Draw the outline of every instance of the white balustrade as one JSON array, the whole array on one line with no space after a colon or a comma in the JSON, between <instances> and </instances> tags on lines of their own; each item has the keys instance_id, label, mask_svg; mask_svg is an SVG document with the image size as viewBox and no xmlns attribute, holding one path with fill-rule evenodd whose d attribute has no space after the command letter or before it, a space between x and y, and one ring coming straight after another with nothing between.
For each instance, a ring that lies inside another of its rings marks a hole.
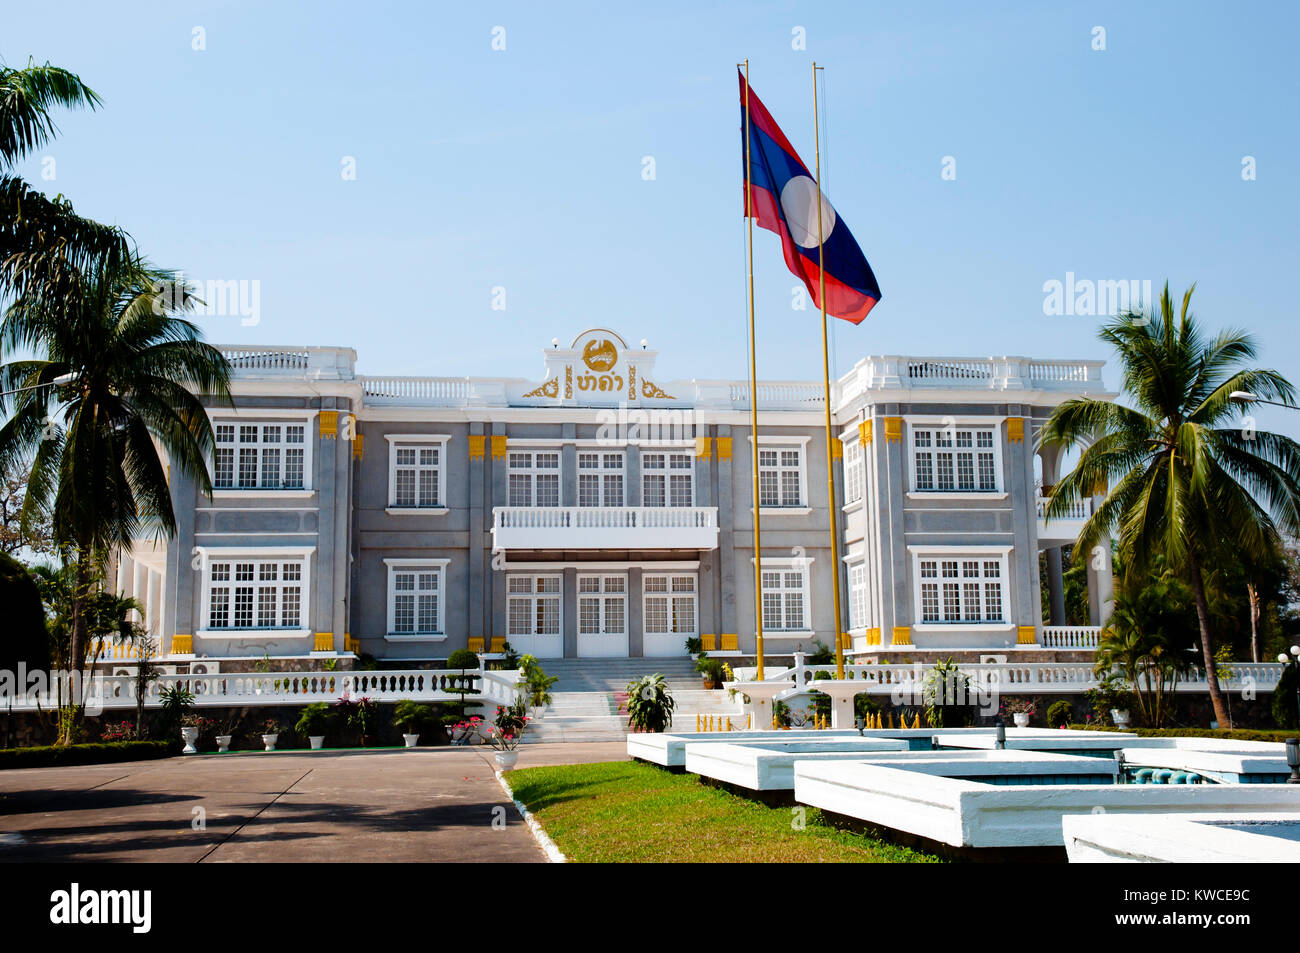
<instances>
[{"instance_id":1,"label":"white balustrade","mask_svg":"<svg viewBox=\"0 0 1300 953\"><path fill-rule=\"evenodd\" d=\"M1043 626L1040 631L1040 644L1043 648L1093 650L1098 647L1101 630L1100 626Z\"/></svg>"},{"instance_id":2,"label":"white balustrade","mask_svg":"<svg viewBox=\"0 0 1300 953\"><path fill-rule=\"evenodd\" d=\"M1050 520L1085 520L1091 517L1093 508L1091 497L1073 500L1066 508L1065 512L1051 517ZM1050 503L1050 497L1038 496L1036 500L1036 511L1038 519L1047 519L1047 508Z\"/></svg>"},{"instance_id":3,"label":"white balustrade","mask_svg":"<svg viewBox=\"0 0 1300 953\"><path fill-rule=\"evenodd\" d=\"M365 402L375 404L458 405L467 401L471 395L471 382L469 378L401 376L375 377L365 376L361 378Z\"/></svg>"}]
</instances>

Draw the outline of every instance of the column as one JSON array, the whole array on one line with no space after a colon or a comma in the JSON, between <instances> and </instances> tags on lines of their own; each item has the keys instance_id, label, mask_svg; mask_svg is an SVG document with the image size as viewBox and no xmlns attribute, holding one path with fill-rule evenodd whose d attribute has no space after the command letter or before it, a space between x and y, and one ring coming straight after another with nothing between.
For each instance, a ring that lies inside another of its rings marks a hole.
<instances>
[{"instance_id":1,"label":"column","mask_svg":"<svg viewBox=\"0 0 1300 953\"><path fill-rule=\"evenodd\" d=\"M1066 617L1064 597L1062 559L1062 547L1050 547L1045 552L1047 568L1047 579L1049 591L1049 624L1053 626L1062 626L1066 624Z\"/></svg>"},{"instance_id":2,"label":"column","mask_svg":"<svg viewBox=\"0 0 1300 953\"><path fill-rule=\"evenodd\" d=\"M1090 624L1094 626L1105 625L1113 607L1113 571L1111 562L1110 541L1106 540L1087 555L1088 561L1087 578Z\"/></svg>"},{"instance_id":3,"label":"column","mask_svg":"<svg viewBox=\"0 0 1300 953\"><path fill-rule=\"evenodd\" d=\"M625 620L628 637L628 658L640 658L644 656L643 584L642 580L643 570L639 567L630 567L628 571Z\"/></svg>"},{"instance_id":4,"label":"column","mask_svg":"<svg viewBox=\"0 0 1300 953\"><path fill-rule=\"evenodd\" d=\"M486 486L486 439L482 422L473 422L469 425L468 448L468 490L469 526L467 543L468 581L466 620L466 637L482 637L491 631L488 601L486 597L487 583L485 577L490 556L490 526L488 520L489 508L485 507ZM491 644L485 639L485 646Z\"/></svg>"},{"instance_id":5,"label":"column","mask_svg":"<svg viewBox=\"0 0 1300 953\"><path fill-rule=\"evenodd\" d=\"M565 658L577 657L577 568L573 566L563 568L561 613L563 633L563 654Z\"/></svg>"}]
</instances>

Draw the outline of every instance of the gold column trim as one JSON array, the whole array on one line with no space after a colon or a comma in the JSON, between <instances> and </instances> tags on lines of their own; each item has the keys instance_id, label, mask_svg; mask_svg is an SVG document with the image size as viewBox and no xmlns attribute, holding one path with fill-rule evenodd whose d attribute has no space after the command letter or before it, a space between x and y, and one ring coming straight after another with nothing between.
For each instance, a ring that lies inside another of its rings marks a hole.
<instances>
[{"instance_id":1,"label":"gold column trim","mask_svg":"<svg viewBox=\"0 0 1300 953\"><path fill-rule=\"evenodd\" d=\"M193 654L193 637L189 634L177 634L172 637L171 650L171 654Z\"/></svg>"},{"instance_id":2,"label":"gold column trim","mask_svg":"<svg viewBox=\"0 0 1300 953\"><path fill-rule=\"evenodd\" d=\"M720 637L720 651L739 651L738 644L738 634L722 634Z\"/></svg>"},{"instance_id":3,"label":"gold column trim","mask_svg":"<svg viewBox=\"0 0 1300 953\"><path fill-rule=\"evenodd\" d=\"M469 651L477 653L482 653L484 650L484 637L469 637L467 646Z\"/></svg>"},{"instance_id":4,"label":"gold column trim","mask_svg":"<svg viewBox=\"0 0 1300 953\"><path fill-rule=\"evenodd\" d=\"M1017 627L1017 644L1022 645L1036 645L1036 626L1031 625Z\"/></svg>"},{"instance_id":5,"label":"gold column trim","mask_svg":"<svg viewBox=\"0 0 1300 953\"><path fill-rule=\"evenodd\" d=\"M712 459L712 448L710 438L706 437L695 437L695 455L697 459L708 460Z\"/></svg>"},{"instance_id":6,"label":"gold column trim","mask_svg":"<svg viewBox=\"0 0 1300 953\"><path fill-rule=\"evenodd\" d=\"M892 644L896 646L905 645L912 645L910 634L910 626L894 626L892 632Z\"/></svg>"},{"instance_id":7,"label":"gold column trim","mask_svg":"<svg viewBox=\"0 0 1300 953\"><path fill-rule=\"evenodd\" d=\"M715 651L715 634L709 633L700 635L701 643L701 647L703 651Z\"/></svg>"},{"instance_id":8,"label":"gold column trim","mask_svg":"<svg viewBox=\"0 0 1300 953\"><path fill-rule=\"evenodd\" d=\"M716 439L718 460L721 461L725 460L729 462L732 458L732 438L728 437L720 437Z\"/></svg>"},{"instance_id":9,"label":"gold column trim","mask_svg":"<svg viewBox=\"0 0 1300 953\"><path fill-rule=\"evenodd\" d=\"M318 652L334 652L334 636L332 632L315 632L313 651Z\"/></svg>"},{"instance_id":10,"label":"gold column trim","mask_svg":"<svg viewBox=\"0 0 1300 953\"><path fill-rule=\"evenodd\" d=\"M873 421L869 419L859 423L859 442L864 447L871 444L873 439Z\"/></svg>"},{"instance_id":11,"label":"gold column trim","mask_svg":"<svg viewBox=\"0 0 1300 953\"><path fill-rule=\"evenodd\" d=\"M483 459L485 452L486 437L483 435L471 435L468 437L469 455L469 459Z\"/></svg>"},{"instance_id":12,"label":"gold column trim","mask_svg":"<svg viewBox=\"0 0 1300 953\"><path fill-rule=\"evenodd\" d=\"M832 438L831 444L831 448L833 459L838 460L843 458L843 442L837 438Z\"/></svg>"},{"instance_id":13,"label":"gold column trim","mask_svg":"<svg viewBox=\"0 0 1300 953\"><path fill-rule=\"evenodd\" d=\"M1024 417L1009 417L1007 420L1007 433L1009 442L1023 442L1024 438Z\"/></svg>"},{"instance_id":14,"label":"gold column trim","mask_svg":"<svg viewBox=\"0 0 1300 953\"><path fill-rule=\"evenodd\" d=\"M901 443L902 425L903 419L900 417L883 417L884 424L885 436L887 443Z\"/></svg>"},{"instance_id":15,"label":"gold column trim","mask_svg":"<svg viewBox=\"0 0 1300 953\"><path fill-rule=\"evenodd\" d=\"M491 455L493 459L505 459L507 455L507 437L504 435L491 435Z\"/></svg>"},{"instance_id":16,"label":"gold column trim","mask_svg":"<svg viewBox=\"0 0 1300 953\"><path fill-rule=\"evenodd\" d=\"M878 646L882 644L881 639L881 630L878 626L867 629L866 636L866 644L869 646Z\"/></svg>"},{"instance_id":17,"label":"gold column trim","mask_svg":"<svg viewBox=\"0 0 1300 953\"><path fill-rule=\"evenodd\" d=\"M321 411L319 415L320 431L320 437L323 439L332 439L337 437L339 412L335 411Z\"/></svg>"},{"instance_id":18,"label":"gold column trim","mask_svg":"<svg viewBox=\"0 0 1300 953\"><path fill-rule=\"evenodd\" d=\"M358 461L363 459L364 447L364 434L357 433L354 438L353 449L353 458Z\"/></svg>"}]
</instances>

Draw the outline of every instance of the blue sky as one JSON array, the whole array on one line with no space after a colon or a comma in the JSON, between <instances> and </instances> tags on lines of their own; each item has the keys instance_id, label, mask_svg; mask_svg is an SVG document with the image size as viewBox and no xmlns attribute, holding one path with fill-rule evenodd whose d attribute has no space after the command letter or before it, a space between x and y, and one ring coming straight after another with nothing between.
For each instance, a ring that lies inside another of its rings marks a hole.
<instances>
[{"instance_id":1,"label":"blue sky","mask_svg":"<svg viewBox=\"0 0 1300 953\"><path fill-rule=\"evenodd\" d=\"M1059 278L1197 281L1196 310L1211 325L1246 325L1260 338L1262 361L1300 382L1300 342L1286 276L1295 273L1300 136L1294 123L1296 6L1279 3L722 3L718 4L74 3L43 2L6 8L0 55L13 66L32 56L73 69L104 97L104 109L60 116L61 137L19 170L49 193L64 192L82 213L127 227L152 260L196 278L261 282L261 323L245 328L236 316L204 319L208 339L222 343L354 345L363 372L541 377L540 347L599 324L660 348L660 377L745 377L744 231L741 217L739 113L734 64L748 55L753 85L807 162L812 163L811 59L825 66L824 188L873 264L885 297L862 327L836 322L834 366L842 373L866 353L1107 357L1092 317L1043 315L1043 282ZM819 378L820 342L816 312L795 311L777 237L755 231L760 377ZM1290 417L1260 417L1263 424L1296 433ZM1255 156L1257 180L1242 181L1242 157ZM355 156L356 180L342 178L343 156ZM56 179L41 180L43 157L54 158ZM492 310L493 288L504 287L506 310ZM955 158L956 179L941 178L944 156ZM1095 26L1105 28L1105 51L1092 49ZM505 27L505 50L491 48L496 26ZM654 157L655 179L643 179L643 156ZM192 49L195 27L202 28L205 50ZM791 48L801 26L807 50Z\"/></svg>"}]
</instances>

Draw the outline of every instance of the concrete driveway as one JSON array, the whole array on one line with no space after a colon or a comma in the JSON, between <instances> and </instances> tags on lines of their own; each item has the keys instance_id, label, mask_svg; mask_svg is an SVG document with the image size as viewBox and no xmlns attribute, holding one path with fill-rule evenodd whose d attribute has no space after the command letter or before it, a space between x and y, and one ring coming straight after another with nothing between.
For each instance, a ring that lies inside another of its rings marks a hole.
<instances>
[{"instance_id":1,"label":"concrete driveway","mask_svg":"<svg viewBox=\"0 0 1300 953\"><path fill-rule=\"evenodd\" d=\"M243 752L93 766L0 770L0 862L62 861L269 862L367 861L372 862L542 862L545 858L518 813L497 784L490 750L443 747L377 751ZM626 760L624 743L553 743L522 746L518 767Z\"/></svg>"}]
</instances>

